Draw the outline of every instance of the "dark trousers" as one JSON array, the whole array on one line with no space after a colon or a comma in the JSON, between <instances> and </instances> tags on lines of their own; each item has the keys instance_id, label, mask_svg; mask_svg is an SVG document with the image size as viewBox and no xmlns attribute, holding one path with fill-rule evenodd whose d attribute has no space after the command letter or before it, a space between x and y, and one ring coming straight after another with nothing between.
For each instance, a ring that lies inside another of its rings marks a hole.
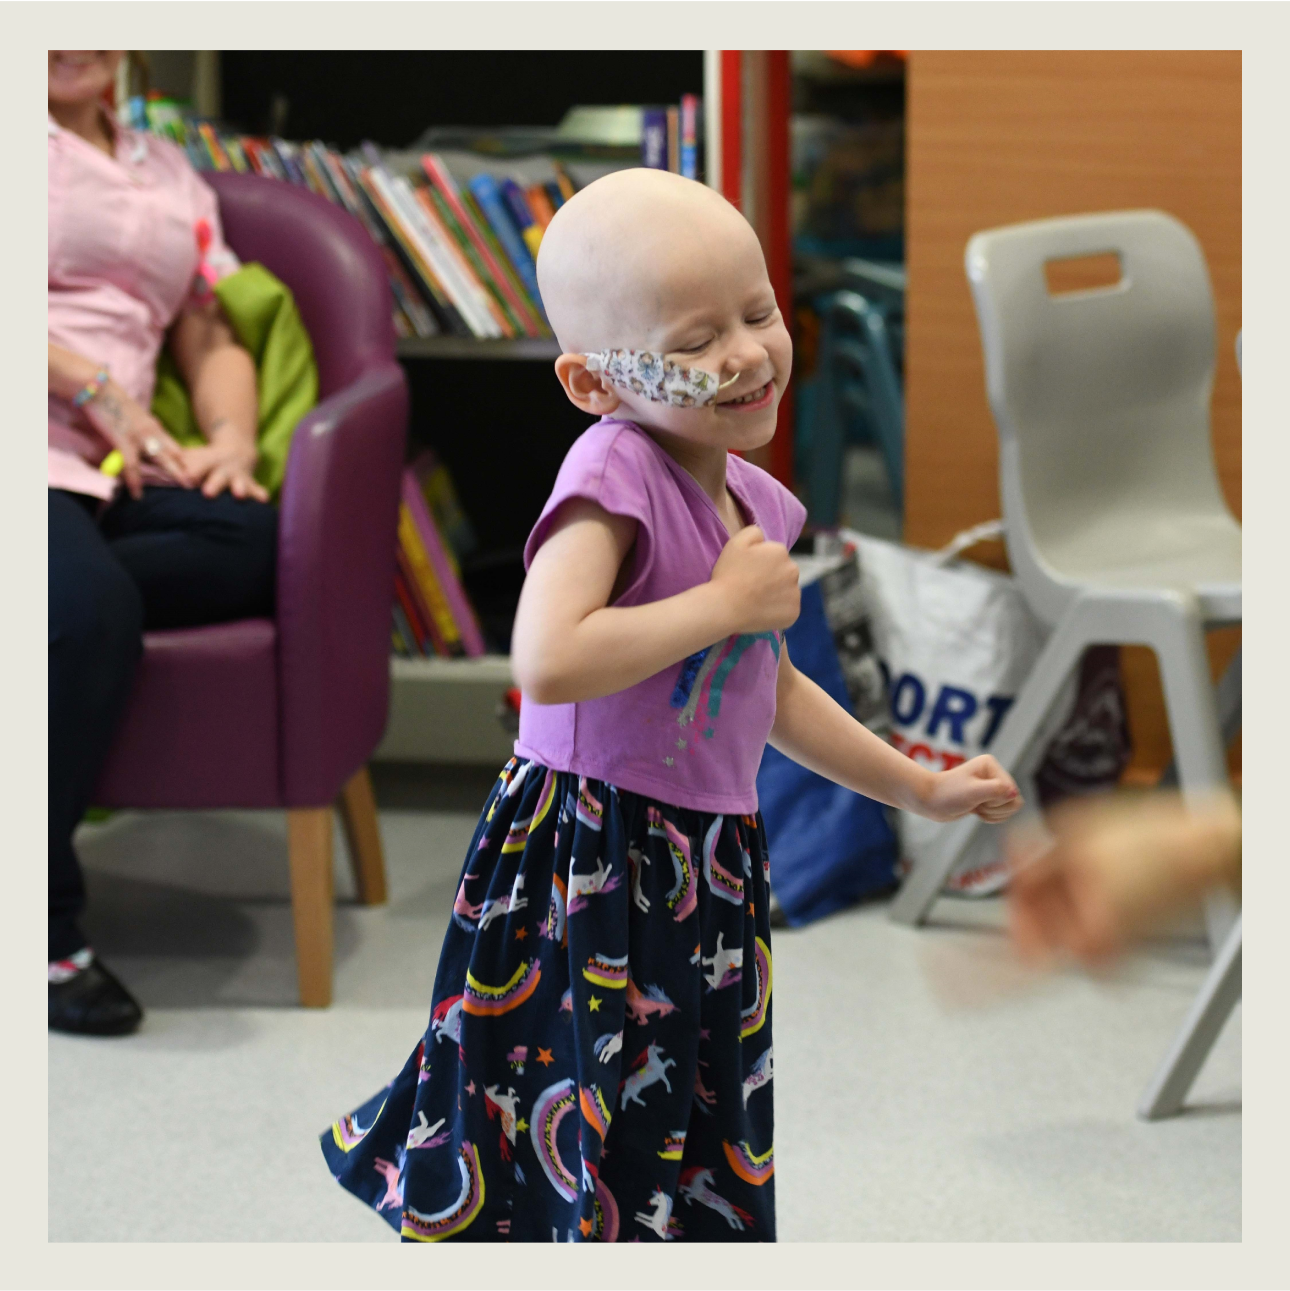
<instances>
[{"instance_id":1,"label":"dark trousers","mask_svg":"<svg viewBox=\"0 0 1290 1291\"><path fill-rule=\"evenodd\" d=\"M139 501L123 493L99 515L99 500L54 489L48 491L49 629L49 959L69 957L87 943L76 922L86 902L83 877L72 844L72 834L85 812L130 693L145 630L193 626L273 614L278 514L272 506L223 494L211 500L191 489L147 488Z\"/></svg>"}]
</instances>

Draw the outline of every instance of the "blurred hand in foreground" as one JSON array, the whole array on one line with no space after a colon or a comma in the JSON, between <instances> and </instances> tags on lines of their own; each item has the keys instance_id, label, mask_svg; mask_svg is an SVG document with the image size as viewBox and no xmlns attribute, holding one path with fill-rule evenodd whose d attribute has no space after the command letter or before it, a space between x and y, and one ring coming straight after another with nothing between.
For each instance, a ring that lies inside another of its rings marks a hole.
<instances>
[{"instance_id":1,"label":"blurred hand in foreground","mask_svg":"<svg viewBox=\"0 0 1290 1291\"><path fill-rule=\"evenodd\" d=\"M1015 947L1027 960L1040 961L1069 953L1087 965L1102 964L1165 921L1197 903L1205 893L1223 884L1239 891L1241 871L1241 815L1233 796L1224 793L1205 803L1185 807L1179 794L1159 794L1140 800L1114 798L1067 802L1054 810L1047 824L1057 843L1040 854L1041 842L1019 830L1007 840L1012 877L1008 898L1010 930Z\"/></svg>"}]
</instances>

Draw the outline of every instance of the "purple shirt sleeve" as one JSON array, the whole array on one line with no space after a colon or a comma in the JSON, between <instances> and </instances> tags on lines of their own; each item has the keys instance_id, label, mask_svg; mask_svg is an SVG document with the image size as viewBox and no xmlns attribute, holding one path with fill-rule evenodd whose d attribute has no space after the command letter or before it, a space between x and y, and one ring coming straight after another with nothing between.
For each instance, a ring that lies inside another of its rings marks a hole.
<instances>
[{"instance_id":1,"label":"purple shirt sleeve","mask_svg":"<svg viewBox=\"0 0 1290 1291\"><path fill-rule=\"evenodd\" d=\"M552 492L526 543L523 560L527 571L539 548L548 537L558 509L567 500L578 498L596 503L610 513L635 520L638 524L637 549L649 544L652 510L647 482L652 463L635 433L619 425L597 423L590 427L572 446L562 465Z\"/></svg>"}]
</instances>

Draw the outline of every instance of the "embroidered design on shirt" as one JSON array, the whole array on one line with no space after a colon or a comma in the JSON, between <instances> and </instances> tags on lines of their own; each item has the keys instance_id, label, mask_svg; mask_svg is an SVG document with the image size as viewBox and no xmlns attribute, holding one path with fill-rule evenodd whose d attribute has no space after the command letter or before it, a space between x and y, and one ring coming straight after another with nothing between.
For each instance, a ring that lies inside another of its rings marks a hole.
<instances>
[{"instance_id":1,"label":"embroidered design on shirt","mask_svg":"<svg viewBox=\"0 0 1290 1291\"><path fill-rule=\"evenodd\" d=\"M618 349L593 352L586 355L588 371L600 372L613 384L626 388L651 401L686 408L703 406L715 399L723 385L718 375L702 369L682 366L662 355L642 350ZM724 385L731 385L736 378L731 377Z\"/></svg>"},{"instance_id":2,"label":"embroidered design on shirt","mask_svg":"<svg viewBox=\"0 0 1290 1291\"><path fill-rule=\"evenodd\" d=\"M718 646L707 647L684 660L670 700L670 706L678 710L677 725L684 728L691 725L697 718L705 717L713 724L719 716L725 685L731 673L745 653L760 640L768 642L777 661L780 653L781 633L774 631L760 633L731 636ZM712 739L715 733L715 725L705 724L702 728L703 738Z\"/></svg>"}]
</instances>

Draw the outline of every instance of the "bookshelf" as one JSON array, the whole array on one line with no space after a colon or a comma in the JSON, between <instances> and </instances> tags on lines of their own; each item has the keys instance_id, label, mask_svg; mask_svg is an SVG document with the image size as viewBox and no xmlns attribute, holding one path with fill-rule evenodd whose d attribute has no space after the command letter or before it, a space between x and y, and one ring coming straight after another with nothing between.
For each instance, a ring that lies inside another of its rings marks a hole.
<instances>
[{"instance_id":1,"label":"bookshelf","mask_svg":"<svg viewBox=\"0 0 1290 1291\"><path fill-rule=\"evenodd\" d=\"M219 101L223 120L248 134L275 134L292 139L320 138L345 151L368 139L386 150L410 149L427 128L554 127L574 105L669 104L705 89L703 51L220 51ZM444 335L400 338L396 352L408 376L411 397L409 454L429 446L446 466L481 542L479 550L462 562L463 583L493 644L508 649L510 620L522 584L522 545L552 486L564 454L590 420L567 402L550 369L560 350L554 339L485 340ZM498 715L512 682L507 654L475 658L391 658L390 720L375 759L498 765L510 755L513 737Z\"/></svg>"},{"instance_id":2,"label":"bookshelf","mask_svg":"<svg viewBox=\"0 0 1290 1291\"><path fill-rule=\"evenodd\" d=\"M390 717L384 737L372 757L377 761L447 763L500 766L511 756L514 737L498 717L506 691L514 685L508 655L486 655L475 659L391 658L391 694Z\"/></svg>"},{"instance_id":3,"label":"bookshelf","mask_svg":"<svg viewBox=\"0 0 1290 1291\"><path fill-rule=\"evenodd\" d=\"M572 107L677 104L687 93L703 96L707 180L745 210L762 240L780 304L791 317L791 277L788 238L788 55L786 51L622 50L556 51L342 51L149 51L143 60L151 81L130 91L160 90L190 101L247 140L252 166L301 183L310 164L298 150L271 166L262 166L263 137L321 141L346 154L368 140L387 155L445 151L476 145L450 142L519 125L532 137L568 138L556 128ZM550 372L559 344L530 334L543 328L520 325L530 336L495 340L449 334L462 319L440 318L438 331L404 311L398 345L411 393L409 457L430 447L452 475L460 501L479 535L479 549L462 560L462 580L492 645L506 651L523 574L522 545L548 495L566 451L590 420L569 404ZM494 763L508 754L512 740L496 712L511 681L508 655L500 653L472 659L393 658L390 725L377 758ZM363 214L335 163L318 154L309 185ZM762 463L787 483L791 480L791 408L784 406L778 441ZM478 316L468 328L479 336L497 331ZM496 162L512 157L513 139L492 155ZM218 140L209 148L217 166L225 167ZM574 183L592 182L596 153L592 168ZM380 201L398 203L384 188Z\"/></svg>"},{"instance_id":4,"label":"bookshelf","mask_svg":"<svg viewBox=\"0 0 1290 1291\"><path fill-rule=\"evenodd\" d=\"M397 344L397 355L402 360L433 359L450 359L484 361L554 361L561 352L557 340L541 338L525 338L494 340L444 336L400 338Z\"/></svg>"}]
</instances>

